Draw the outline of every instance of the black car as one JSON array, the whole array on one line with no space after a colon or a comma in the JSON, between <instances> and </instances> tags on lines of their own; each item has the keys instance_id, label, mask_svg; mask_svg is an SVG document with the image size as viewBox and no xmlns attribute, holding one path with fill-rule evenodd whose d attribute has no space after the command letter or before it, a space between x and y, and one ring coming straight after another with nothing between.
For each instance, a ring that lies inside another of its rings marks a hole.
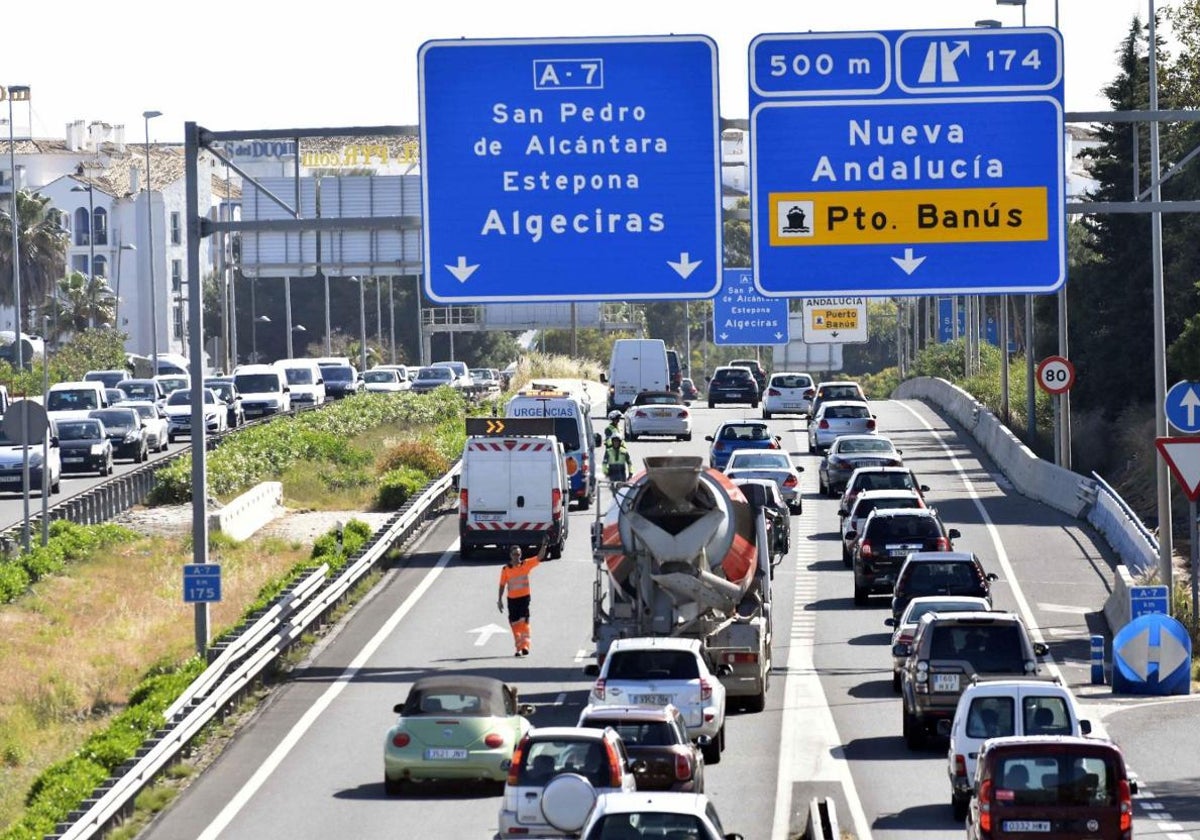
<instances>
[{"instance_id":1,"label":"black car","mask_svg":"<svg viewBox=\"0 0 1200 840\"><path fill-rule=\"evenodd\" d=\"M767 377L767 373L765 369L757 359L734 359L728 363L730 366L743 367L751 371L760 393L766 388Z\"/></svg>"},{"instance_id":2,"label":"black car","mask_svg":"<svg viewBox=\"0 0 1200 840\"><path fill-rule=\"evenodd\" d=\"M996 573L987 573L977 555L967 552L938 551L910 553L898 573L894 588L891 608L894 620L898 620L914 597L932 595L971 596L985 598L991 605L990 583L998 579Z\"/></svg>"},{"instance_id":3,"label":"black car","mask_svg":"<svg viewBox=\"0 0 1200 840\"><path fill-rule=\"evenodd\" d=\"M98 419L61 420L57 424L62 472L95 472L101 476L111 475L113 471L113 449L103 422Z\"/></svg>"},{"instance_id":4,"label":"black car","mask_svg":"<svg viewBox=\"0 0 1200 840\"><path fill-rule=\"evenodd\" d=\"M241 394L232 378L217 377L205 379L204 386L214 391L217 395L227 406L227 428L232 429L245 423L245 414Z\"/></svg>"},{"instance_id":5,"label":"black car","mask_svg":"<svg viewBox=\"0 0 1200 840\"><path fill-rule=\"evenodd\" d=\"M708 407L712 408L721 403L749 403L751 408L755 408L759 405L760 393L759 388L750 370L744 367L724 366L717 368L709 383L707 397Z\"/></svg>"},{"instance_id":6,"label":"black car","mask_svg":"<svg viewBox=\"0 0 1200 840\"><path fill-rule=\"evenodd\" d=\"M118 406L90 411L88 416L103 423L108 438L112 445L113 458L128 458L140 464L149 458L148 434L136 409Z\"/></svg>"},{"instance_id":7,"label":"black car","mask_svg":"<svg viewBox=\"0 0 1200 840\"><path fill-rule=\"evenodd\" d=\"M957 529L948 529L934 510L928 508L910 509L877 508L869 514L860 532L847 532L847 539L853 540L854 602L856 606L864 606L871 594L891 594L901 566L910 553L917 552L953 551L953 540L961 536Z\"/></svg>"},{"instance_id":8,"label":"black car","mask_svg":"<svg viewBox=\"0 0 1200 840\"><path fill-rule=\"evenodd\" d=\"M363 386L363 381L354 367L345 365L321 365L322 375L325 381L326 395L328 399L340 399L360 392Z\"/></svg>"},{"instance_id":9,"label":"black car","mask_svg":"<svg viewBox=\"0 0 1200 840\"><path fill-rule=\"evenodd\" d=\"M681 390L683 375L678 351L668 348L667 353L669 376L669 390L679 393Z\"/></svg>"},{"instance_id":10,"label":"black car","mask_svg":"<svg viewBox=\"0 0 1200 840\"><path fill-rule=\"evenodd\" d=\"M741 490L755 515L761 510L765 514L768 533L768 543L771 548L770 554L781 558L790 551L791 511L784 501L776 483L769 479L735 479L734 483Z\"/></svg>"}]
</instances>

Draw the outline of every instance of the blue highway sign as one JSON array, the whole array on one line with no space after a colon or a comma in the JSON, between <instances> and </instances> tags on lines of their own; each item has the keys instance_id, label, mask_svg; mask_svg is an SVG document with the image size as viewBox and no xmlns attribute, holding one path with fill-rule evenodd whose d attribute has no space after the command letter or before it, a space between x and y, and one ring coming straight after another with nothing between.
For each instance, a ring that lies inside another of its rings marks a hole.
<instances>
[{"instance_id":1,"label":"blue highway sign","mask_svg":"<svg viewBox=\"0 0 1200 840\"><path fill-rule=\"evenodd\" d=\"M720 289L722 260L722 192L716 44L705 36L429 41L418 55L426 293L442 303L708 298Z\"/></svg>"},{"instance_id":2,"label":"blue highway sign","mask_svg":"<svg viewBox=\"0 0 1200 840\"><path fill-rule=\"evenodd\" d=\"M1065 173L1061 37L1052 29L906 31L759 35L750 45L752 257L758 289L771 296L1053 292L1065 282Z\"/></svg>"},{"instance_id":3,"label":"blue highway sign","mask_svg":"<svg viewBox=\"0 0 1200 840\"><path fill-rule=\"evenodd\" d=\"M1150 614L1134 619L1114 636L1113 645L1112 689L1114 694L1160 695L1185 695L1190 693L1192 644L1187 629L1177 620L1168 615Z\"/></svg>"},{"instance_id":4,"label":"blue highway sign","mask_svg":"<svg viewBox=\"0 0 1200 840\"><path fill-rule=\"evenodd\" d=\"M221 602L221 568L219 564L184 564L183 571L184 603Z\"/></svg>"},{"instance_id":5,"label":"blue highway sign","mask_svg":"<svg viewBox=\"0 0 1200 840\"><path fill-rule=\"evenodd\" d=\"M713 300L713 331L714 343L720 345L779 345L789 343L788 300L766 298L759 294L754 285L752 272L748 269L727 269L723 271L724 281L720 292Z\"/></svg>"},{"instance_id":6,"label":"blue highway sign","mask_svg":"<svg viewBox=\"0 0 1200 840\"><path fill-rule=\"evenodd\" d=\"M1189 434L1200 432L1200 382L1181 381L1172 386L1165 395L1164 406L1165 414L1169 423L1182 433Z\"/></svg>"},{"instance_id":7,"label":"blue highway sign","mask_svg":"<svg viewBox=\"0 0 1200 840\"><path fill-rule=\"evenodd\" d=\"M1137 618L1143 615L1158 614L1169 614L1168 591L1167 586L1152 585L1148 586L1131 586L1128 590L1130 602L1130 612L1131 618Z\"/></svg>"}]
</instances>

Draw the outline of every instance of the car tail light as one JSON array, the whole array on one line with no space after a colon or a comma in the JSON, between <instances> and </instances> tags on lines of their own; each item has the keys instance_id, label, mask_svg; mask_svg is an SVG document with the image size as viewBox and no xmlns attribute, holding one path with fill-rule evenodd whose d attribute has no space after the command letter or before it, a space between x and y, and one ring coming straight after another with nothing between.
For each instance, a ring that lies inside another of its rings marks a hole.
<instances>
[{"instance_id":1,"label":"car tail light","mask_svg":"<svg viewBox=\"0 0 1200 840\"><path fill-rule=\"evenodd\" d=\"M638 409L640 410L635 411L635 416L644 418L648 416L644 410Z\"/></svg>"},{"instance_id":2,"label":"car tail light","mask_svg":"<svg viewBox=\"0 0 1200 840\"><path fill-rule=\"evenodd\" d=\"M707 701L712 699L712 686L707 679L702 678L699 683L700 687L700 697L702 701Z\"/></svg>"},{"instance_id":3,"label":"car tail light","mask_svg":"<svg viewBox=\"0 0 1200 840\"><path fill-rule=\"evenodd\" d=\"M590 461L586 452L581 454L580 459L580 470L583 475L586 476L590 473Z\"/></svg>"},{"instance_id":4,"label":"car tail light","mask_svg":"<svg viewBox=\"0 0 1200 840\"><path fill-rule=\"evenodd\" d=\"M399 732L392 736L392 743L394 747L401 748L406 747L411 742L411 738L409 734L405 732Z\"/></svg>"},{"instance_id":5,"label":"car tail light","mask_svg":"<svg viewBox=\"0 0 1200 840\"><path fill-rule=\"evenodd\" d=\"M810 399L815 396L815 391L811 388L805 390L804 395L805 398Z\"/></svg>"},{"instance_id":6,"label":"car tail light","mask_svg":"<svg viewBox=\"0 0 1200 840\"><path fill-rule=\"evenodd\" d=\"M859 552L860 556L865 559L869 559L873 553L872 547L869 541L865 540L861 542Z\"/></svg>"},{"instance_id":7,"label":"car tail light","mask_svg":"<svg viewBox=\"0 0 1200 840\"><path fill-rule=\"evenodd\" d=\"M929 694L929 661L921 660L916 663L915 685L914 689L916 693Z\"/></svg>"},{"instance_id":8,"label":"car tail light","mask_svg":"<svg viewBox=\"0 0 1200 840\"><path fill-rule=\"evenodd\" d=\"M772 387L767 389L767 395L777 397L782 396L781 392L777 389Z\"/></svg>"},{"instance_id":9,"label":"car tail light","mask_svg":"<svg viewBox=\"0 0 1200 840\"><path fill-rule=\"evenodd\" d=\"M620 789L622 785L622 764L620 756L616 747L612 741L607 736L604 740L610 773L610 784L612 788Z\"/></svg>"},{"instance_id":10,"label":"car tail light","mask_svg":"<svg viewBox=\"0 0 1200 840\"><path fill-rule=\"evenodd\" d=\"M599 678L594 683L592 691L592 696L599 701L605 700L606 696L606 678Z\"/></svg>"},{"instance_id":11,"label":"car tail light","mask_svg":"<svg viewBox=\"0 0 1200 840\"><path fill-rule=\"evenodd\" d=\"M956 754L954 758L954 775L958 777L966 777L966 766L965 757L961 754Z\"/></svg>"},{"instance_id":12,"label":"car tail light","mask_svg":"<svg viewBox=\"0 0 1200 840\"><path fill-rule=\"evenodd\" d=\"M876 422L874 418L869 418L866 423L866 428L869 430L876 430Z\"/></svg>"},{"instance_id":13,"label":"car tail light","mask_svg":"<svg viewBox=\"0 0 1200 840\"><path fill-rule=\"evenodd\" d=\"M524 737L518 744L514 751L506 780L508 785L513 786L517 785L518 781L520 768L523 762L524 754L528 748L529 742L528 737Z\"/></svg>"},{"instance_id":14,"label":"car tail light","mask_svg":"<svg viewBox=\"0 0 1200 840\"><path fill-rule=\"evenodd\" d=\"M692 778L692 770L691 761L687 755L681 754L676 754L675 759L675 776L678 781L686 781Z\"/></svg>"},{"instance_id":15,"label":"car tail light","mask_svg":"<svg viewBox=\"0 0 1200 840\"><path fill-rule=\"evenodd\" d=\"M938 537L936 544L935 551L950 551L950 544L948 539L944 537Z\"/></svg>"},{"instance_id":16,"label":"car tail light","mask_svg":"<svg viewBox=\"0 0 1200 840\"><path fill-rule=\"evenodd\" d=\"M830 428L828 421L825 419L823 419L819 422L818 427L819 429L826 430Z\"/></svg>"},{"instance_id":17,"label":"car tail light","mask_svg":"<svg viewBox=\"0 0 1200 840\"><path fill-rule=\"evenodd\" d=\"M1123 779L1118 781L1118 796L1120 816L1120 821L1119 825L1124 837L1130 837L1132 825L1132 804L1131 787L1128 780Z\"/></svg>"},{"instance_id":18,"label":"car tail light","mask_svg":"<svg viewBox=\"0 0 1200 840\"><path fill-rule=\"evenodd\" d=\"M689 417L689 412L685 409L681 409L678 415L680 419L685 419Z\"/></svg>"},{"instance_id":19,"label":"car tail light","mask_svg":"<svg viewBox=\"0 0 1200 840\"><path fill-rule=\"evenodd\" d=\"M757 652L731 652L723 655L722 659L726 664L749 663L758 663L759 659Z\"/></svg>"},{"instance_id":20,"label":"car tail light","mask_svg":"<svg viewBox=\"0 0 1200 840\"><path fill-rule=\"evenodd\" d=\"M788 487L795 487L798 483L798 479L794 475L789 475L783 483L783 486Z\"/></svg>"},{"instance_id":21,"label":"car tail light","mask_svg":"<svg viewBox=\"0 0 1200 840\"><path fill-rule=\"evenodd\" d=\"M468 490L462 489L460 492L460 516L465 519L468 509Z\"/></svg>"},{"instance_id":22,"label":"car tail light","mask_svg":"<svg viewBox=\"0 0 1200 840\"><path fill-rule=\"evenodd\" d=\"M561 519L562 515L562 510L561 506L562 500L562 491L558 488L554 488L551 492L552 497L551 501L552 505L552 518L556 521Z\"/></svg>"},{"instance_id":23,"label":"car tail light","mask_svg":"<svg viewBox=\"0 0 1200 840\"><path fill-rule=\"evenodd\" d=\"M781 449L780 441L772 440L769 444L768 449Z\"/></svg>"},{"instance_id":24,"label":"car tail light","mask_svg":"<svg viewBox=\"0 0 1200 840\"><path fill-rule=\"evenodd\" d=\"M899 643L911 643L914 638L912 634L902 633L897 637L896 642Z\"/></svg>"},{"instance_id":25,"label":"car tail light","mask_svg":"<svg viewBox=\"0 0 1200 840\"><path fill-rule=\"evenodd\" d=\"M991 810L993 802L992 796L993 788L992 779L989 779L982 782L979 792L979 827L981 832L990 833L992 829L992 821Z\"/></svg>"},{"instance_id":26,"label":"car tail light","mask_svg":"<svg viewBox=\"0 0 1200 840\"><path fill-rule=\"evenodd\" d=\"M490 749L495 749L504 745L505 739L503 735L498 733L490 733L484 737L484 744Z\"/></svg>"}]
</instances>

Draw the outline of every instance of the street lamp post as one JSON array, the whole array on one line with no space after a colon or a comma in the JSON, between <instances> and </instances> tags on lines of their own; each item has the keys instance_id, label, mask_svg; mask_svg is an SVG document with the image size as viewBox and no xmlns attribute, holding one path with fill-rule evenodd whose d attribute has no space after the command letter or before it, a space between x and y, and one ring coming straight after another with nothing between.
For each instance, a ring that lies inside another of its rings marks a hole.
<instances>
[{"instance_id":1,"label":"street lamp post","mask_svg":"<svg viewBox=\"0 0 1200 840\"><path fill-rule=\"evenodd\" d=\"M120 329L119 309L121 298L121 275L122 253L125 251L136 251L136 246L131 243L123 243L118 245L117 254L117 264L115 278L115 290L116 300L114 310L114 328Z\"/></svg>"},{"instance_id":2,"label":"street lamp post","mask_svg":"<svg viewBox=\"0 0 1200 840\"><path fill-rule=\"evenodd\" d=\"M285 326L287 358L294 358L293 344L292 310L291 295L290 276L285 276L284 280L285 300Z\"/></svg>"},{"instance_id":3,"label":"street lamp post","mask_svg":"<svg viewBox=\"0 0 1200 840\"><path fill-rule=\"evenodd\" d=\"M365 370L367 361L366 336L365 309L365 278L359 277L350 278L359 285L360 309L360 371Z\"/></svg>"},{"instance_id":4,"label":"street lamp post","mask_svg":"<svg viewBox=\"0 0 1200 840\"><path fill-rule=\"evenodd\" d=\"M148 110L143 112L145 133L146 193L148 273L150 288L151 325L152 329L151 358L152 375L158 375L158 316L156 300L156 287L154 260L154 247L151 164L149 141L149 120L162 115L162 111Z\"/></svg>"},{"instance_id":5,"label":"street lamp post","mask_svg":"<svg viewBox=\"0 0 1200 840\"><path fill-rule=\"evenodd\" d=\"M19 220L16 177L14 128L12 104L14 100L29 100L30 88L26 86L9 86L7 90L9 122L9 144L11 195L11 246L14 301L16 313L15 348L14 361L16 370L20 372L23 368L22 301L20 291ZM29 470L28 413L22 425L25 444L22 448L22 492L24 500L24 513L22 533L22 545L25 552L30 551L29 498ZM43 471L47 465L43 462Z\"/></svg>"},{"instance_id":6,"label":"street lamp post","mask_svg":"<svg viewBox=\"0 0 1200 840\"><path fill-rule=\"evenodd\" d=\"M258 363L259 359L259 355L257 349L257 323L271 323L271 319L267 315L263 314L255 317L252 321L252 363Z\"/></svg>"}]
</instances>

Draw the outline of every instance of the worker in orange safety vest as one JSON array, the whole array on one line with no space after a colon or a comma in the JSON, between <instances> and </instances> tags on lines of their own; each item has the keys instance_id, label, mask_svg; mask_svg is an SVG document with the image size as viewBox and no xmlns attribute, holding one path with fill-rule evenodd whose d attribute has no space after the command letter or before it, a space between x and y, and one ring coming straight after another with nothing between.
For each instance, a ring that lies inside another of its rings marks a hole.
<instances>
[{"instance_id":1,"label":"worker in orange safety vest","mask_svg":"<svg viewBox=\"0 0 1200 840\"><path fill-rule=\"evenodd\" d=\"M527 656L530 652L531 633L529 625L531 593L529 573L544 560L548 551L549 541L547 537L542 543L536 555L523 558L521 548L515 545L511 547L508 562L502 569L500 575L497 605L499 611L504 612L504 596L507 588L507 605L509 621L515 644L515 656Z\"/></svg>"}]
</instances>

